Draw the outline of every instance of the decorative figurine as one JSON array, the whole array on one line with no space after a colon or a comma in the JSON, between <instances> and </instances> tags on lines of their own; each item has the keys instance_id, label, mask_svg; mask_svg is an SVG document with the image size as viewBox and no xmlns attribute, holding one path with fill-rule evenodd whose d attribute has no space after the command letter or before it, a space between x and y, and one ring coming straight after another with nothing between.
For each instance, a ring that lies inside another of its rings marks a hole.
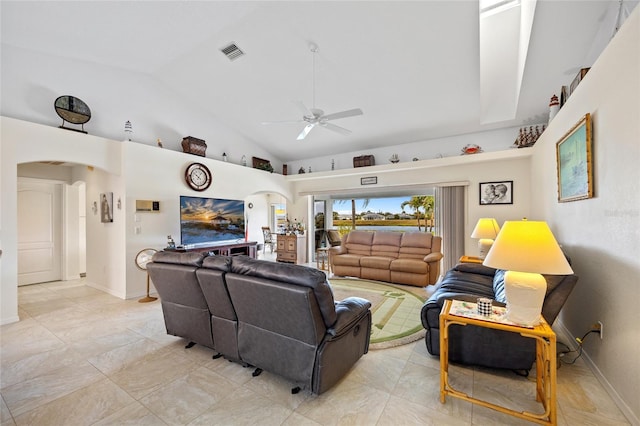
<instances>
[{"instance_id":1,"label":"decorative figurine","mask_svg":"<svg viewBox=\"0 0 640 426\"><path fill-rule=\"evenodd\" d=\"M461 151L461 155L467 155L479 153L483 152L482 148L478 145L474 144L467 144L467 145L463 147Z\"/></svg>"},{"instance_id":2,"label":"decorative figurine","mask_svg":"<svg viewBox=\"0 0 640 426\"><path fill-rule=\"evenodd\" d=\"M175 249L176 247L175 243L171 235L168 235L168 239L167 248L170 249Z\"/></svg>"},{"instance_id":3,"label":"decorative figurine","mask_svg":"<svg viewBox=\"0 0 640 426\"><path fill-rule=\"evenodd\" d=\"M558 98L555 94L551 97L549 105L549 122L555 117L558 112L560 108L560 103Z\"/></svg>"},{"instance_id":4,"label":"decorative figurine","mask_svg":"<svg viewBox=\"0 0 640 426\"><path fill-rule=\"evenodd\" d=\"M127 120L124 127L124 130L128 141L131 141L132 130L132 126L131 122Z\"/></svg>"}]
</instances>

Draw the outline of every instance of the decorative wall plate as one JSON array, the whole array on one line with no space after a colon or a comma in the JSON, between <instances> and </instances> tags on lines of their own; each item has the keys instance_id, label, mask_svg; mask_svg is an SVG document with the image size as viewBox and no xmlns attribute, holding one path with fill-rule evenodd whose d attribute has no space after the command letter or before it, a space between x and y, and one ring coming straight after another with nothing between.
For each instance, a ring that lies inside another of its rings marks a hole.
<instances>
[{"instance_id":1,"label":"decorative wall plate","mask_svg":"<svg viewBox=\"0 0 640 426\"><path fill-rule=\"evenodd\" d=\"M91 112L87 104L78 98L68 95L64 95L57 98L53 104L57 114L64 120L60 128L87 133L84 129L83 125L91 119ZM81 130L67 127L64 126L65 121L74 124L79 124L82 126Z\"/></svg>"}]
</instances>

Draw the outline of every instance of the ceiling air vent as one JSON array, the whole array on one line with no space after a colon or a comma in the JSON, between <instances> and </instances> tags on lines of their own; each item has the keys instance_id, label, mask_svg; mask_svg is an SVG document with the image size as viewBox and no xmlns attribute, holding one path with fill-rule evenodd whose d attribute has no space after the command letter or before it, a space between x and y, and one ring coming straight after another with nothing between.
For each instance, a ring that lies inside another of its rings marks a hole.
<instances>
[{"instance_id":1,"label":"ceiling air vent","mask_svg":"<svg viewBox=\"0 0 640 426\"><path fill-rule=\"evenodd\" d=\"M243 55L244 55L244 53L236 44L232 43L227 46L221 49L222 53L224 54L232 61Z\"/></svg>"}]
</instances>

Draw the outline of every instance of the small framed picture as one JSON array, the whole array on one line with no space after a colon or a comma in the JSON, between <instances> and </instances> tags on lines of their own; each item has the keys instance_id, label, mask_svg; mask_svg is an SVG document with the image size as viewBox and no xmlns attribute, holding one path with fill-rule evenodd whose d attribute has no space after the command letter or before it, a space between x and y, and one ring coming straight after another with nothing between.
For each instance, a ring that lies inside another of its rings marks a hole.
<instances>
[{"instance_id":1,"label":"small framed picture","mask_svg":"<svg viewBox=\"0 0 640 426\"><path fill-rule=\"evenodd\" d=\"M100 214L102 223L113 223L113 192L109 192L105 193L100 193Z\"/></svg>"},{"instance_id":2,"label":"small framed picture","mask_svg":"<svg viewBox=\"0 0 640 426\"><path fill-rule=\"evenodd\" d=\"M509 204L513 204L513 181L501 181L497 182L484 182L479 184L479 201L480 205Z\"/></svg>"},{"instance_id":3,"label":"small framed picture","mask_svg":"<svg viewBox=\"0 0 640 426\"><path fill-rule=\"evenodd\" d=\"M361 180L361 185L370 185L377 184L377 176L372 176L374 177L362 177Z\"/></svg>"}]
</instances>

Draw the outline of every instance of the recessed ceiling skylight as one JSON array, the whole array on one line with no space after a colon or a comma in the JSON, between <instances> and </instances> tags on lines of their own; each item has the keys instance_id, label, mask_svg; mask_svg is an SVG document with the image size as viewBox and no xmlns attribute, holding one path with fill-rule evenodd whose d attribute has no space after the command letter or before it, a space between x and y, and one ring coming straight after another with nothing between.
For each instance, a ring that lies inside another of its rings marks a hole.
<instances>
[{"instance_id":1,"label":"recessed ceiling skylight","mask_svg":"<svg viewBox=\"0 0 640 426\"><path fill-rule=\"evenodd\" d=\"M520 0L479 0L480 10L481 14L484 14L492 12L497 12L505 10L509 8L517 6L520 4Z\"/></svg>"},{"instance_id":2,"label":"recessed ceiling skylight","mask_svg":"<svg viewBox=\"0 0 640 426\"><path fill-rule=\"evenodd\" d=\"M536 4L536 0L480 0L479 30L480 52L480 123L485 124L513 120L516 115Z\"/></svg>"}]
</instances>

